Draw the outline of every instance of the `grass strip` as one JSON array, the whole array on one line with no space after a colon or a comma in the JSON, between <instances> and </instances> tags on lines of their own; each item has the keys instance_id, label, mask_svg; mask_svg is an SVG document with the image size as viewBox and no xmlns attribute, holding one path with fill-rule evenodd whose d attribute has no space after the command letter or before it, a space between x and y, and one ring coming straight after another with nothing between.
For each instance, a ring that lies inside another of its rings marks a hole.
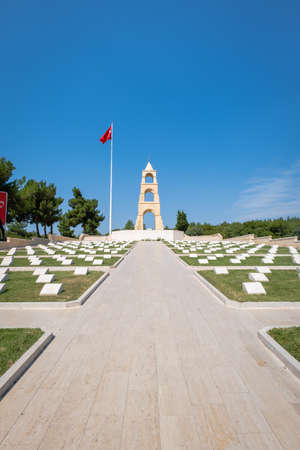
<instances>
[{"instance_id":1,"label":"grass strip","mask_svg":"<svg viewBox=\"0 0 300 450\"><path fill-rule=\"evenodd\" d=\"M267 333L289 353L297 360L300 362L300 327L291 327L287 328L274 328Z\"/></svg>"},{"instance_id":2,"label":"grass strip","mask_svg":"<svg viewBox=\"0 0 300 450\"><path fill-rule=\"evenodd\" d=\"M262 261L262 257L258 256L250 256L238 264L234 264L229 261L236 256L231 255L230 256L226 256L222 258L218 258L215 260L208 260L208 264L199 264L198 258L192 258L188 256L180 256L180 258L188 264L194 266L236 266L234 267L243 266L264 266L268 267L277 266L298 266L292 260L290 256L281 256L275 257L273 264L268 263L264 264ZM200 256L200 259L204 257Z\"/></svg>"},{"instance_id":3,"label":"grass strip","mask_svg":"<svg viewBox=\"0 0 300 450\"><path fill-rule=\"evenodd\" d=\"M58 302L75 300L81 296L93 283L103 275L103 272L90 272L86 275L74 275L72 271L66 272L63 271L59 272L54 272L55 278L54 283L63 283L63 289L60 294L52 296L40 296L39 294L43 286L43 283L36 283L37 277L32 275L32 272L10 272L6 284L7 290L0 294L0 302L50 302L48 301Z\"/></svg>"},{"instance_id":4,"label":"grass strip","mask_svg":"<svg viewBox=\"0 0 300 450\"><path fill-rule=\"evenodd\" d=\"M13 262L12 267L27 267L56 266L62 266L61 261L57 261L56 259L48 257L39 257L42 261L41 266L32 266L27 258L15 258ZM84 266L93 266L93 261L87 261L70 255L66 259L72 259L73 261L72 265L67 267ZM102 266L110 266L116 263L121 257L115 256L117 257L112 257L108 259L103 259ZM102 259L101 257L97 258L97 255L92 255L97 259ZM0 266L3 267L5 266Z\"/></svg>"},{"instance_id":5,"label":"grass strip","mask_svg":"<svg viewBox=\"0 0 300 450\"><path fill-rule=\"evenodd\" d=\"M38 328L5 328L0 330L0 376L4 374L35 342L43 335L43 331Z\"/></svg>"},{"instance_id":6,"label":"grass strip","mask_svg":"<svg viewBox=\"0 0 300 450\"><path fill-rule=\"evenodd\" d=\"M262 283L266 291L267 295L247 295L242 289L242 282L250 282L248 274L254 271L248 270L235 270L226 275L218 275L213 271L202 271L198 273L230 299L242 302L253 301L266 302L270 301L277 302L282 302L286 301L293 302L300 301L300 279L297 272L294 270L278 270L266 275L270 282L264 282Z\"/></svg>"}]
</instances>

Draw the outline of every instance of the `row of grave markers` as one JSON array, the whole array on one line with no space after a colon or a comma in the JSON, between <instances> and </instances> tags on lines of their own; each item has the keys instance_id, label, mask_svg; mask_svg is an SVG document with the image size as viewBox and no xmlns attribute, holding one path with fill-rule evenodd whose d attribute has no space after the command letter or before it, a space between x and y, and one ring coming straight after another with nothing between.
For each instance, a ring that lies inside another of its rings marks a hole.
<instances>
[{"instance_id":1,"label":"row of grave markers","mask_svg":"<svg viewBox=\"0 0 300 450\"><path fill-rule=\"evenodd\" d=\"M270 282L266 274L271 273L271 269L267 267L256 267L256 272L248 273L249 282L243 282L242 287L243 291L248 295L266 295L265 289L262 283L265 282ZM223 267L214 267L214 272L219 275L224 275L229 274L228 269ZM296 270L298 272L298 276L300 279L300 267L297 267Z\"/></svg>"},{"instance_id":2,"label":"row of grave markers","mask_svg":"<svg viewBox=\"0 0 300 450\"><path fill-rule=\"evenodd\" d=\"M199 264L207 264L211 261L215 260L218 258L222 258L238 251L246 249L248 247L253 246L253 243L242 243L237 246L238 243L221 243L226 254L216 252L222 249L219 242L217 243L204 243L200 241L195 244L191 242L187 243L183 241L175 241L175 243L169 241L176 249L181 250L183 255L193 258L198 258L197 249L198 250L202 250L206 254L206 258L199 258L198 261ZM239 264L250 256L254 254L266 244L259 244L251 248L247 252L235 255L235 257L230 259L230 263L235 264ZM278 245L271 247L267 253L262 259L262 263L267 264L274 264L274 259L278 250ZM294 247L288 247L292 260L294 264L300 264L300 256ZM213 255L208 255L212 253L216 253Z\"/></svg>"}]
</instances>

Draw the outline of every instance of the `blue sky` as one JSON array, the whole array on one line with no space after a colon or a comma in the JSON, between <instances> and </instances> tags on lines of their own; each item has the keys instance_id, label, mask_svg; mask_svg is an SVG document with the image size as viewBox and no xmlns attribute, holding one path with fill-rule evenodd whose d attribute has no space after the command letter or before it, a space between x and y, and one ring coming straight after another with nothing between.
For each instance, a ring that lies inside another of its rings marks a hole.
<instances>
[{"instance_id":1,"label":"blue sky","mask_svg":"<svg viewBox=\"0 0 300 450\"><path fill-rule=\"evenodd\" d=\"M163 222L169 226L175 225L177 209L186 211L189 221L205 221L213 223L300 214L300 129L299 125L300 97L299 82L300 6L298 1L184 1L139 2L65 1L20 1L1 4L0 29L1 48L0 95L0 153L16 165L16 175L55 183L59 195L67 200L72 196L72 186L78 186L86 197L98 199L101 209L107 218L99 230L106 232L108 227L109 193L109 144L102 145L98 140L113 119L115 124L113 227L123 227L128 218L136 219L141 172L149 159L158 173L159 189Z\"/></svg>"}]
</instances>

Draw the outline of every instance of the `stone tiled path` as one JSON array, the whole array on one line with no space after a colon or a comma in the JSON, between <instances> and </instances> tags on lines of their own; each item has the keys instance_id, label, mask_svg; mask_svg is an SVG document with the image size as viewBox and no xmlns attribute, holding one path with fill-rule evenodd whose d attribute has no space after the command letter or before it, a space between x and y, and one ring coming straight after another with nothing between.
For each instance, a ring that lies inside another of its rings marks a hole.
<instances>
[{"instance_id":1,"label":"stone tiled path","mask_svg":"<svg viewBox=\"0 0 300 450\"><path fill-rule=\"evenodd\" d=\"M162 243L141 242L81 309L70 311L9 311L1 313L0 326L41 326L54 331L57 337L0 403L0 449L48 449L154 450L245 449L300 449L300 383L256 338L257 329L267 325L300 323L300 312L288 311L237 311L226 308L213 297L192 274Z\"/></svg>"}]
</instances>

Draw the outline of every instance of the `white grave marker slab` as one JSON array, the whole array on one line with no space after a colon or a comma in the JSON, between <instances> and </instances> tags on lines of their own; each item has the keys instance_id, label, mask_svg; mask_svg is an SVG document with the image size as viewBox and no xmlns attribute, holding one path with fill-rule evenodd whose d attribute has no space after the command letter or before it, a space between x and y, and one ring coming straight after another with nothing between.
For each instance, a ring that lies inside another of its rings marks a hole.
<instances>
[{"instance_id":1,"label":"white grave marker slab","mask_svg":"<svg viewBox=\"0 0 300 450\"><path fill-rule=\"evenodd\" d=\"M61 264L62 265L72 265L73 261L72 259L66 259L62 261Z\"/></svg>"},{"instance_id":2,"label":"white grave marker slab","mask_svg":"<svg viewBox=\"0 0 300 450\"><path fill-rule=\"evenodd\" d=\"M33 261L29 264L32 266L38 266L42 264L42 261L40 260L37 260Z\"/></svg>"},{"instance_id":3,"label":"white grave marker slab","mask_svg":"<svg viewBox=\"0 0 300 450\"><path fill-rule=\"evenodd\" d=\"M208 264L208 259L204 258L200 258L199 260L198 258L198 263L201 264Z\"/></svg>"},{"instance_id":4,"label":"white grave marker slab","mask_svg":"<svg viewBox=\"0 0 300 450\"><path fill-rule=\"evenodd\" d=\"M232 258L230 258L230 263L235 264L240 264L241 263L240 259Z\"/></svg>"},{"instance_id":5,"label":"white grave marker slab","mask_svg":"<svg viewBox=\"0 0 300 450\"><path fill-rule=\"evenodd\" d=\"M271 269L267 267L256 267L256 271L259 273L265 274L266 273L271 273Z\"/></svg>"},{"instance_id":6,"label":"white grave marker slab","mask_svg":"<svg viewBox=\"0 0 300 450\"><path fill-rule=\"evenodd\" d=\"M0 294L6 290L6 284L4 283L0 283Z\"/></svg>"},{"instance_id":7,"label":"white grave marker slab","mask_svg":"<svg viewBox=\"0 0 300 450\"><path fill-rule=\"evenodd\" d=\"M48 268L37 268L39 269L35 269L33 273L33 276L38 276L47 274L49 270Z\"/></svg>"},{"instance_id":8,"label":"white grave marker slab","mask_svg":"<svg viewBox=\"0 0 300 450\"><path fill-rule=\"evenodd\" d=\"M265 274L261 273L249 273L249 279L252 281L262 282L266 282L269 281Z\"/></svg>"},{"instance_id":9,"label":"white grave marker slab","mask_svg":"<svg viewBox=\"0 0 300 450\"><path fill-rule=\"evenodd\" d=\"M264 258L262 259L262 263L267 264L274 264L274 260L266 257L267 258Z\"/></svg>"},{"instance_id":10,"label":"white grave marker slab","mask_svg":"<svg viewBox=\"0 0 300 450\"><path fill-rule=\"evenodd\" d=\"M0 274L0 283L4 283L2 282L7 281L8 277L8 275L6 274Z\"/></svg>"},{"instance_id":11,"label":"white grave marker slab","mask_svg":"<svg viewBox=\"0 0 300 450\"><path fill-rule=\"evenodd\" d=\"M93 261L93 265L102 265L103 263L103 259L96 259Z\"/></svg>"},{"instance_id":12,"label":"white grave marker slab","mask_svg":"<svg viewBox=\"0 0 300 450\"><path fill-rule=\"evenodd\" d=\"M63 287L62 283L49 283L45 284L40 292L40 296L45 295L57 295L62 291L62 287Z\"/></svg>"},{"instance_id":13,"label":"white grave marker slab","mask_svg":"<svg viewBox=\"0 0 300 450\"><path fill-rule=\"evenodd\" d=\"M266 294L266 292L263 286L260 282L243 282L242 284L242 288L245 293L249 295L255 295Z\"/></svg>"},{"instance_id":14,"label":"white grave marker slab","mask_svg":"<svg viewBox=\"0 0 300 450\"><path fill-rule=\"evenodd\" d=\"M223 267L215 267L214 270L215 273L218 274L229 274L228 269Z\"/></svg>"},{"instance_id":15,"label":"white grave marker slab","mask_svg":"<svg viewBox=\"0 0 300 450\"><path fill-rule=\"evenodd\" d=\"M74 275L87 275L88 273L88 267L77 267L76 269L75 267Z\"/></svg>"},{"instance_id":16,"label":"white grave marker slab","mask_svg":"<svg viewBox=\"0 0 300 450\"><path fill-rule=\"evenodd\" d=\"M36 283L50 283L55 279L55 275L53 274L43 274L45 275L41 275L37 278Z\"/></svg>"}]
</instances>

